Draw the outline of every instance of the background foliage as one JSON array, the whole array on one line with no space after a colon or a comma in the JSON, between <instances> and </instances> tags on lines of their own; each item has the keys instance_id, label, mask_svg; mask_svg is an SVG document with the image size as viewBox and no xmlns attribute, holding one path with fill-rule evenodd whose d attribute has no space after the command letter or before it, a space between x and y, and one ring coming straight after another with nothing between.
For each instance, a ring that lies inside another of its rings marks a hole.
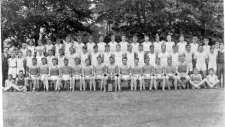
<instances>
[{"instance_id":1,"label":"background foliage","mask_svg":"<svg viewBox=\"0 0 225 127\"><path fill-rule=\"evenodd\" d=\"M40 27L46 27L46 33L52 33L49 35L53 38L58 37L64 38L67 34L90 33L97 36L99 33L109 35L112 33L119 34L123 33L129 36L135 33L139 35L148 34L153 38L156 33L160 33L162 40L168 32L174 33L173 34L176 39L180 33L183 33L187 38L193 35L196 35L202 37L207 36L213 41L223 41L223 0L2 0L2 17L2 40L10 36L16 36L17 40L15 43L24 42L26 38L33 38L38 39Z\"/></svg>"}]
</instances>

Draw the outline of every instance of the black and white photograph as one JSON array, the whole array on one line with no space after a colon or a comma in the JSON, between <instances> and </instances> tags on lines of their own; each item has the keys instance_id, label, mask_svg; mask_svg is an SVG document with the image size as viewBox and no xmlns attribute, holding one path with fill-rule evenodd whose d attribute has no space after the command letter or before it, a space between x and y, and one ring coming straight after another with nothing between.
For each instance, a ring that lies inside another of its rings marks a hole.
<instances>
[{"instance_id":1,"label":"black and white photograph","mask_svg":"<svg viewBox=\"0 0 225 127\"><path fill-rule=\"evenodd\" d=\"M219 0L1 0L1 39L0 52L1 59L0 80L1 84L0 117L1 121L0 126L7 127L225 127L225 102L224 79L224 0Z\"/></svg>"}]
</instances>

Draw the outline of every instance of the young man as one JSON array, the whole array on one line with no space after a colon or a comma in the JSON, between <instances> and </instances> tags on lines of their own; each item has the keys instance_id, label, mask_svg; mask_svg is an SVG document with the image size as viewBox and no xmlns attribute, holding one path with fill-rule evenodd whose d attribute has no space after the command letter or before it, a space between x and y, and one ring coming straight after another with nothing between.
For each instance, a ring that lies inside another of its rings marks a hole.
<instances>
[{"instance_id":1,"label":"young man","mask_svg":"<svg viewBox=\"0 0 225 127\"><path fill-rule=\"evenodd\" d=\"M196 68L200 71L202 71L204 78L206 75L206 69L207 71L206 65L206 61L207 55L205 51L204 53L203 47L204 46L200 45L199 44L198 51L199 52L195 53L195 57L194 57L196 61Z\"/></svg>"},{"instance_id":2,"label":"young man","mask_svg":"<svg viewBox=\"0 0 225 127\"><path fill-rule=\"evenodd\" d=\"M115 54L111 52L110 51L110 46L107 44L106 43L105 50L105 51L102 56L103 56L103 62L106 67L110 62L110 58L111 54Z\"/></svg>"},{"instance_id":3,"label":"young man","mask_svg":"<svg viewBox=\"0 0 225 127\"><path fill-rule=\"evenodd\" d=\"M104 36L100 36L99 39L99 43L97 43L99 52L101 52L101 53L105 51L105 47L106 43L104 41Z\"/></svg>"},{"instance_id":4,"label":"young man","mask_svg":"<svg viewBox=\"0 0 225 127\"><path fill-rule=\"evenodd\" d=\"M66 57L69 53L69 49L72 45L73 47L73 43L72 40L71 35L68 35L66 38L65 42L64 40L64 52Z\"/></svg>"},{"instance_id":5,"label":"young man","mask_svg":"<svg viewBox=\"0 0 225 127\"><path fill-rule=\"evenodd\" d=\"M96 45L93 40L93 36L90 35L88 39L88 43L85 45L87 45L87 49L89 53L93 53L94 49L95 44Z\"/></svg>"},{"instance_id":6,"label":"young man","mask_svg":"<svg viewBox=\"0 0 225 127\"><path fill-rule=\"evenodd\" d=\"M64 87L62 88L67 89L69 88L71 90L73 89L69 87L71 86L71 82L73 81L71 81L72 67L71 68L68 64L69 62L67 58L64 58L64 64L60 69L60 74L62 78L62 81L64 81Z\"/></svg>"},{"instance_id":7,"label":"young man","mask_svg":"<svg viewBox=\"0 0 225 127\"><path fill-rule=\"evenodd\" d=\"M217 54L219 54L215 51L214 46L211 46L210 48L210 52L208 54L208 59L207 57L208 61L208 68L213 68L214 71L217 72L217 62L216 64L217 60Z\"/></svg>"},{"instance_id":8,"label":"young man","mask_svg":"<svg viewBox=\"0 0 225 127\"><path fill-rule=\"evenodd\" d=\"M159 60L160 58L160 62L162 67L166 67L167 65L167 59L169 55L166 51L166 45L162 44L161 48L162 50L163 51L159 54L158 55Z\"/></svg>"},{"instance_id":9,"label":"young man","mask_svg":"<svg viewBox=\"0 0 225 127\"><path fill-rule=\"evenodd\" d=\"M220 47L219 52L218 50L217 61L217 74L220 81L220 87L224 87L224 45L222 42L219 47Z\"/></svg>"},{"instance_id":10,"label":"young man","mask_svg":"<svg viewBox=\"0 0 225 127\"><path fill-rule=\"evenodd\" d=\"M36 57L40 57L44 56L45 51L45 47L42 42L42 40L38 40L38 46L35 47Z\"/></svg>"},{"instance_id":11,"label":"young man","mask_svg":"<svg viewBox=\"0 0 225 127\"><path fill-rule=\"evenodd\" d=\"M161 48L162 42L161 42L158 34L156 34L155 41L153 44L154 45L155 53L157 54L161 53Z\"/></svg>"},{"instance_id":12,"label":"young man","mask_svg":"<svg viewBox=\"0 0 225 127\"><path fill-rule=\"evenodd\" d=\"M76 82L79 81L79 87L81 92L82 88L82 81L83 83L82 78L82 74L83 74L82 70L81 61L80 57L75 57L74 61L75 59L75 64L76 65L72 66L72 78L70 79L72 79L70 87L70 89L71 87L74 92L76 86Z\"/></svg>"},{"instance_id":13,"label":"young man","mask_svg":"<svg viewBox=\"0 0 225 127\"><path fill-rule=\"evenodd\" d=\"M150 45L150 51L151 52L147 53L147 57L148 56L150 60L150 64L151 66L155 66L156 59L157 55L155 52L155 50L154 45Z\"/></svg>"},{"instance_id":14,"label":"young man","mask_svg":"<svg viewBox=\"0 0 225 127\"><path fill-rule=\"evenodd\" d=\"M165 67L161 66L160 61L161 63L160 59L157 59L156 62L155 69L154 73L155 71L154 82L154 86L157 91L159 84L161 84L163 92L165 90L166 80L167 79L163 78L164 72L164 68Z\"/></svg>"},{"instance_id":15,"label":"young man","mask_svg":"<svg viewBox=\"0 0 225 127\"><path fill-rule=\"evenodd\" d=\"M120 43L119 43L121 47L123 53L127 51L128 46L128 42L126 40L126 36L125 35L121 35L123 36L121 37L122 39Z\"/></svg>"},{"instance_id":16,"label":"young man","mask_svg":"<svg viewBox=\"0 0 225 127\"><path fill-rule=\"evenodd\" d=\"M8 71L8 75L12 75L13 78L16 78L17 70L17 60L15 56L15 53L14 53L10 56L12 57L8 59L8 64L9 70Z\"/></svg>"},{"instance_id":17,"label":"young man","mask_svg":"<svg viewBox=\"0 0 225 127\"><path fill-rule=\"evenodd\" d=\"M38 90L39 88L39 81L38 83L39 79L40 71L38 66L37 64L37 60L36 58L32 58L32 64L28 69L28 76L29 77L25 78L25 85L28 86L29 86L30 90L31 90L35 91L37 87ZM28 82L31 81L31 84Z\"/></svg>"},{"instance_id":18,"label":"young man","mask_svg":"<svg viewBox=\"0 0 225 127\"><path fill-rule=\"evenodd\" d=\"M133 52L137 52L139 48L139 44L138 41L137 43L138 39L137 35L134 35L133 37L132 44L131 42Z\"/></svg>"},{"instance_id":19,"label":"young man","mask_svg":"<svg viewBox=\"0 0 225 127\"><path fill-rule=\"evenodd\" d=\"M178 50L178 46L174 45L173 44L173 48L172 46L173 50L171 54L170 54L172 58L172 64L173 66L177 66L179 62L179 55Z\"/></svg>"},{"instance_id":20,"label":"young man","mask_svg":"<svg viewBox=\"0 0 225 127\"><path fill-rule=\"evenodd\" d=\"M58 65L61 69L62 66L64 66L64 58L65 58L64 54L64 50L63 49L59 49L58 63ZM65 55L68 56L70 54Z\"/></svg>"},{"instance_id":21,"label":"young man","mask_svg":"<svg viewBox=\"0 0 225 127\"><path fill-rule=\"evenodd\" d=\"M149 47L151 44L151 42L149 40L149 36L148 35L144 35L144 42L142 43L144 50L144 52L148 52L149 51Z\"/></svg>"},{"instance_id":22,"label":"young man","mask_svg":"<svg viewBox=\"0 0 225 127\"><path fill-rule=\"evenodd\" d=\"M144 86L142 85L143 81L142 83L143 79L142 81L143 66L140 64L139 63L139 58L135 58L134 62L134 66L132 68L131 74L132 72L131 81L131 91L135 90L136 92L137 88L137 79L139 82L140 86Z\"/></svg>"},{"instance_id":23,"label":"young man","mask_svg":"<svg viewBox=\"0 0 225 127\"><path fill-rule=\"evenodd\" d=\"M191 47L188 43L188 45L186 45L184 55L185 53L185 60L187 64L188 68L188 70L190 73L193 69L193 57L194 55L192 51L191 53Z\"/></svg>"},{"instance_id":24,"label":"young man","mask_svg":"<svg viewBox=\"0 0 225 127\"><path fill-rule=\"evenodd\" d=\"M188 70L187 64L186 64L185 60L185 56L186 55L182 54L178 57L180 57L180 61L178 65L177 73L178 75L178 81L179 83L183 89L187 88L187 82L189 81Z\"/></svg>"},{"instance_id":25,"label":"young man","mask_svg":"<svg viewBox=\"0 0 225 127\"><path fill-rule=\"evenodd\" d=\"M86 85L88 81L89 83L90 90L92 90L92 87L94 87L93 84L94 86L93 81L93 74L94 76L93 67L91 64L90 59L86 58L88 59L85 59L85 66L83 66L83 81L81 89L82 90L86 91Z\"/></svg>"},{"instance_id":26,"label":"young man","mask_svg":"<svg viewBox=\"0 0 225 127\"><path fill-rule=\"evenodd\" d=\"M139 62L139 65L144 66L145 63L144 62L145 52L143 50L143 45L141 44L139 44L139 48L137 52L134 54L136 54L136 58L140 59L139 60L138 64Z\"/></svg>"},{"instance_id":27,"label":"young man","mask_svg":"<svg viewBox=\"0 0 225 127\"><path fill-rule=\"evenodd\" d=\"M94 79L93 83L94 91L96 91L96 87L97 81L95 80L100 80L100 90L106 92L106 76L105 78L106 72L106 67L103 63L103 59L101 55L99 55L98 57L97 55L97 60L98 62L96 66L94 66ZM91 90L92 90L91 86L90 89Z\"/></svg>"},{"instance_id":28,"label":"young man","mask_svg":"<svg viewBox=\"0 0 225 127\"><path fill-rule=\"evenodd\" d=\"M215 73L213 68L210 68L209 70L209 74L206 78L205 80L208 88L217 88L217 85L219 85L219 81L218 78Z\"/></svg>"},{"instance_id":29,"label":"young man","mask_svg":"<svg viewBox=\"0 0 225 127\"><path fill-rule=\"evenodd\" d=\"M24 74L25 72L25 68L24 70L25 66L25 58L24 58L22 53L20 50L17 58L16 58L17 72L16 74L18 75L20 72L21 70Z\"/></svg>"},{"instance_id":30,"label":"young man","mask_svg":"<svg viewBox=\"0 0 225 127\"><path fill-rule=\"evenodd\" d=\"M190 75L190 81L189 81L192 87L192 89L197 89L201 88L201 87L205 82L206 81L202 79L202 76L197 69L198 68L194 68L193 72L194 73Z\"/></svg>"},{"instance_id":31,"label":"young man","mask_svg":"<svg viewBox=\"0 0 225 127\"><path fill-rule=\"evenodd\" d=\"M49 77L49 67L47 62L47 58L45 57L44 56L41 60L41 64L42 63L39 67L40 67L40 79L44 86L44 90L48 91L49 89L49 85L48 81Z\"/></svg>"},{"instance_id":32,"label":"young man","mask_svg":"<svg viewBox=\"0 0 225 127\"><path fill-rule=\"evenodd\" d=\"M133 49L132 45L129 44L127 50L126 54L127 58L127 63L129 67L133 67L134 65L134 52L131 50Z\"/></svg>"},{"instance_id":33,"label":"young man","mask_svg":"<svg viewBox=\"0 0 225 127\"><path fill-rule=\"evenodd\" d=\"M187 43L184 39L184 35L182 34L181 34L179 39L179 43L177 44L179 51L178 50L179 54L181 54L185 53L185 51Z\"/></svg>"},{"instance_id":34,"label":"young man","mask_svg":"<svg viewBox=\"0 0 225 127\"><path fill-rule=\"evenodd\" d=\"M115 41L115 35L111 35L111 41L109 42L110 50L111 52L115 52L116 51L116 47L118 43Z\"/></svg>"},{"instance_id":35,"label":"young man","mask_svg":"<svg viewBox=\"0 0 225 127\"><path fill-rule=\"evenodd\" d=\"M122 53L120 44L117 44L116 48L115 57L115 63L117 66L121 66L122 64L122 54L124 53Z\"/></svg>"},{"instance_id":36,"label":"young man","mask_svg":"<svg viewBox=\"0 0 225 127\"><path fill-rule=\"evenodd\" d=\"M177 75L176 77L177 67L173 65L172 64L172 57L169 57L167 63L168 61L168 66L166 66L164 71L165 75L166 85L167 83L168 90L170 90L171 86L174 86L174 89L177 90Z\"/></svg>"},{"instance_id":37,"label":"young man","mask_svg":"<svg viewBox=\"0 0 225 127\"><path fill-rule=\"evenodd\" d=\"M56 39L55 50L55 56L59 56L59 50L64 48L64 44L63 46L61 39L57 38L59 39Z\"/></svg>"},{"instance_id":38,"label":"young man","mask_svg":"<svg viewBox=\"0 0 225 127\"><path fill-rule=\"evenodd\" d=\"M50 78L49 78L51 82L51 85L52 83L56 91L60 91L61 89L61 84L60 73L60 69L58 65L58 59L57 58L53 58L52 61L52 66L49 67L50 74Z\"/></svg>"},{"instance_id":39,"label":"young man","mask_svg":"<svg viewBox=\"0 0 225 127\"><path fill-rule=\"evenodd\" d=\"M82 66L86 66L86 64L85 60L88 59L92 58L90 54L91 53L88 53L86 45L85 47L84 45L83 50L81 54L81 64ZM91 62L90 59L89 61ZM91 63L90 62L90 64L91 64Z\"/></svg>"},{"instance_id":40,"label":"young man","mask_svg":"<svg viewBox=\"0 0 225 127\"><path fill-rule=\"evenodd\" d=\"M16 86L17 89L16 90L21 92L22 90L23 92L27 91L27 89L25 85L25 81L24 72L23 71L19 71L18 77L16 79L16 84L17 88Z\"/></svg>"},{"instance_id":41,"label":"young man","mask_svg":"<svg viewBox=\"0 0 225 127\"><path fill-rule=\"evenodd\" d=\"M198 51L199 44L198 43L198 39L195 35L192 39L192 43L190 44L191 46L191 50L193 54L196 54Z\"/></svg>"},{"instance_id":42,"label":"young man","mask_svg":"<svg viewBox=\"0 0 225 127\"><path fill-rule=\"evenodd\" d=\"M55 49L54 50L54 45L53 45L51 40L47 39L47 45L45 45L46 52L50 52L48 51L50 50L54 51Z\"/></svg>"},{"instance_id":43,"label":"young man","mask_svg":"<svg viewBox=\"0 0 225 127\"><path fill-rule=\"evenodd\" d=\"M91 64L92 66L96 66L98 62L97 57L102 54L100 52L99 54L98 47L96 44L93 48L94 48L93 54L92 52L91 55ZM85 59L86 59L86 58L85 57Z\"/></svg>"},{"instance_id":44,"label":"young man","mask_svg":"<svg viewBox=\"0 0 225 127\"><path fill-rule=\"evenodd\" d=\"M171 35L169 35L171 34L167 35L167 41L165 45L166 45L166 52L169 54L171 54L173 49L172 47L174 47L172 46L176 44L172 41Z\"/></svg>"},{"instance_id":45,"label":"young man","mask_svg":"<svg viewBox=\"0 0 225 127\"><path fill-rule=\"evenodd\" d=\"M128 84L128 81L131 80L131 70L127 63L127 58L123 58L122 60L122 64L123 65L119 66L119 77L118 86L118 90L121 91L121 82L124 81L125 81L126 84Z\"/></svg>"},{"instance_id":46,"label":"young man","mask_svg":"<svg viewBox=\"0 0 225 127\"><path fill-rule=\"evenodd\" d=\"M145 90L146 86L147 83L151 85L149 85L149 90L151 90L153 86L154 86L154 87L156 90L156 86L155 88L154 83L153 79L154 81L154 66L150 65L150 61L149 63L150 60L148 56L146 57L145 58L145 65L143 67L143 74L142 83L140 85L140 91Z\"/></svg>"},{"instance_id":47,"label":"young man","mask_svg":"<svg viewBox=\"0 0 225 127\"><path fill-rule=\"evenodd\" d=\"M52 61L54 61L52 59L56 57L53 55L53 50L49 50L47 58L47 62L49 66L52 66L53 65Z\"/></svg>"},{"instance_id":48,"label":"young man","mask_svg":"<svg viewBox=\"0 0 225 127\"><path fill-rule=\"evenodd\" d=\"M203 43L204 41L203 49L206 54L209 54L210 51L209 40L208 38L204 38Z\"/></svg>"}]
</instances>

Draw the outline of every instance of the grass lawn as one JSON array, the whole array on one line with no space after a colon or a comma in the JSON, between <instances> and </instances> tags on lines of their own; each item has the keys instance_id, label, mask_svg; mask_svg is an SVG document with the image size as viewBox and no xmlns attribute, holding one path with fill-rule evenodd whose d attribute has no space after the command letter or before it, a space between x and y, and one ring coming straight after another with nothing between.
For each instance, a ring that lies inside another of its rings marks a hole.
<instances>
[{"instance_id":1,"label":"grass lawn","mask_svg":"<svg viewBox=\"0 0 225 127\"><path fill-rule=\"evenodd\" d=\"M101 92L47 92L49 93L41 92L26 92L28 93L11 92L3 93L3 103L4 127L224 127L224 116L225 112L224 107L224 89L203 89L201 90L189 90L169 91L161 92L163 91L141 92L122 92L118 93L110 92L105 93Z\"/></svg>"}]
</instances>

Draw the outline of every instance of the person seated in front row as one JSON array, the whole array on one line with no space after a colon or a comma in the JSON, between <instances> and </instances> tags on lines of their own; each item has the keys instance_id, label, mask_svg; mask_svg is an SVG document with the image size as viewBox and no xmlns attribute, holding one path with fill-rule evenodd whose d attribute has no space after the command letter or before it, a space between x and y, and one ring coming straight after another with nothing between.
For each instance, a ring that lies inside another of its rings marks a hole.
<instances>
[{"instance_id":1,"label":"person seated in front row","mask_svg":"<svg viewBox=\"0 0 225 127\"><path fill-rule=\"evenodd\" d=\"M153 85L156 90L156 84L154 84L154 73L155 69L154 71L154 65L153 67L150 63L150 59L147 55L144 60L145 64L143 67L143 74L142 83L140 83L140 91L145 90L146 85L147 83L151 85L149 85L149 90L152 90L153 87Z\"/></svg>"},{"instance_id":2,"label":"person seated in front row","mask_svg":"<svg viewBox=\"0 0 225 127\"><path fill-rule=\"evenodd\" d=\"M134 62L134 66L132 68L132 76L131 87L131 91L135 90L136 92L137 88L137 81L139 81L140 86L142 86L142 82L143 80L142 79L143 69L139 61L139 58L135 58Z\"/></svg>"},{"instance_id":3,"label":"person seated in front row","mask_svg":"<svg viewBox=\"0 0 225 127\"><path fill-rule=\"evenodd\" d=\"M219 85L219 81L217 75L215 73L213 68L210 68L209 71L209 75L207 75L206 79L205 79L207 87L210 88L217 88Z\"/></svg>"},{"instance_id":4,"label":"person seated in front row","mask_svg":"<svg viewBox=\"0 0 225 127\"><path fill-rule=\"evenodd\" d=\"M188 80L189 82L188 68L187 64L185 62L185 56L186 55L183 54L179 55L180 62L178 66L177 72L178 76L177 74L178 82L180 84L181 88L185 89L187 86Z\"/></svg>"},{"instance_id":5,"label":"person seated in front row","mask_svg":"<svg viewBox=\"0 0 225 127\"><path fill-rule=\"evenodd\" d=\"M58 66L58 59L57 58L53 58L52 61L52 67L51 65L49 69L50 73L50 78L49 78L51 82L51 85L52 83L56 91L60 91L61 89L61 83L60 74L59 70L60 70Z\"/></svg>"},{"instance_id":6,"label":"person seated in front row","mask_svg":"<svg viewBox=\"0 0 225 127\"><path fill-rule=\"evenodd\" d=\"M87 65L83 66L83 79L82 86L81 90L87 91L86 90L87 83L89 83L90 91L92 89L93 85L93 73L94 75L93 70L93 65L92 67L91 62L89 58L85 59L85 64Z\"/></svg>"},{"instance_id":7,"label":"person seated in front row","mask_svg":"<svg viewBox=\"0 0 225 127\"><path fill-rule=\"evenodd\" d=\"M166 66L164 72L165 70L165 78L168 89L169 91L171 87L173 84L175 91L177 88L177 78L176 74L177 70L176 66L173 66L172 63L172 57L168 57L167 62L168 62L168 66Z\"/></svg>"},{"instance_id":8,"label":"person seated in front row","mask_svg":"<svg viewBox=\"0 0 225 127\"><path fill-rule=\"evenodd\" d=\"M5 80L5 88L4 86L3 91L8 91L13 90L18 88L15 84L15 80L13 78L12 74L10 74L9 73L8 78L9 79Z\"/></svg>"},{"instance_id":9,"label":"person seated in front row","mask_svg":"<svg viewBox=\"0 0 225 127\"><path fill-rule=\"evenodd\" d=\"M69 66L68 65L69 62L67 58L64 58L64 65L60 68L60 72L62 79L64 87L62 88L67 89L73 90L70 88L71 84L70 86L71 82L71 78L72 68Z\"/></svg>"},{"instance_id":10,"label":"person seated in front row","mask_svg":"<svg viewBox=\"0 0 225 127\"><path fill-rule=\"evenodd\" d=\"M165 86L166 82L165 78L163 78L164 69L161 65L161 60L160 59L156 59L155 72L154 81L154 85L157 91L159 85L163 86L162 87L163 92L165 90Z\"/></svg>"},{"instance_id":11,"label":"person seated in front row","mask_svg":"<svg viewBox=\"0 0 225 127\"><path fill-rule=\"evenodd\" d=\"M122 64L119 68L119 77L118 86L118 90L121 91L121 82L124 81L126 85L128 85L128 81L131 80L131 70L127 63L127 58L125 57L123 58L122 59Z\"/></svg>"},{"instance_id":12,"label":"person seated in front row","mask_svg":"<svg viewBox=\"0 0 225 127\"><path fill-rule=\"evenodd\" d=\"M203 86L205 82L206 81L202 79L202 76L199 72L197 68L194 68L193 72L194 73L190 75L190 81L189 81L192 87L192 89L197 89L201 88L202 84Z\"/></svg>"},{"instance_id":13,"label":"person seated in front row","mask_svg":"<svg viewBox=\"0 0 225 127\"><path fill-rule=\"evenodd\" d=\"M71 77L72 80L70 86L70 88L74 91L75 90L77 81L79 81L79 87L81 92L82 88L81 90L82 86L82 70L81 61L80 57L75 57L74 62L75 60L75 66L72 67L72 79Z\"/></svg>"}]
</instances>

